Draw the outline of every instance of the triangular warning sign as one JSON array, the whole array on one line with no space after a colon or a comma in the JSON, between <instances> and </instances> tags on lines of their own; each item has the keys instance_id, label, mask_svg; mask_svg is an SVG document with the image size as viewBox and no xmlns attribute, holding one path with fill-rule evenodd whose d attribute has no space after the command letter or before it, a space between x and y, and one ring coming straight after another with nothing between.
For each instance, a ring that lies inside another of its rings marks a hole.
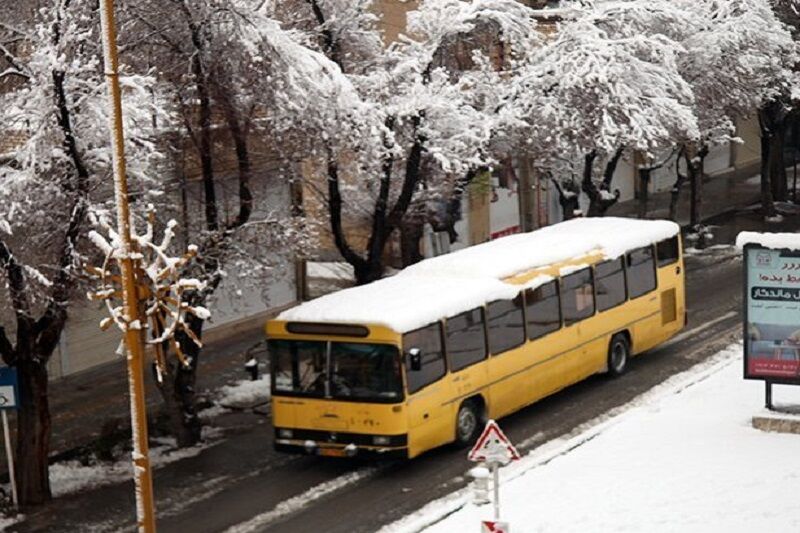
<instances>
[{"instance_id":1,"label":"triangular warning sign","mask_svg":"<svg viewBox=\"0 0 800 533\"><path fill-rule=\"evenodd\" d=\"M468 456L469 460L479 462L497 462L505 464L511 461L521 459L518 452L494 420L489 420L484 430L471 450Z\"/></svg>"},{"instance_id":2,"label":"triangular warning sign","mask_svg":"<svg viewBox=\"0 0 800 533\"><path fill-rule=\"evenodd\" d=\"M483 533L510 533L510 529L508 523L504 522L494 521L483 521L481 531Z\"/></svg>"}]
</instances>

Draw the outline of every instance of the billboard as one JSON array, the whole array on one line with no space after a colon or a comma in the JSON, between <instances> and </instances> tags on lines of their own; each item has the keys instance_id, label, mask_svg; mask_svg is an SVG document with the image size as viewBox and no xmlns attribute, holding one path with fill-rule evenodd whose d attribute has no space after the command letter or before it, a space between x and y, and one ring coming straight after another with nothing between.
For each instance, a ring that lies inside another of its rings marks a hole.
<instances>
[{"instance_id":1,"label":"billboard","mask_svg":"<svg viewBox=\"0 0 800 533\"><path fill-rule=\"evenodd\" d=\"M765 248L757 244L747 244L744 248L745 293L744 374L745 379L761 379L777 383L800 384L800 252L796 251Z\"/></svg>"}]
</instances>

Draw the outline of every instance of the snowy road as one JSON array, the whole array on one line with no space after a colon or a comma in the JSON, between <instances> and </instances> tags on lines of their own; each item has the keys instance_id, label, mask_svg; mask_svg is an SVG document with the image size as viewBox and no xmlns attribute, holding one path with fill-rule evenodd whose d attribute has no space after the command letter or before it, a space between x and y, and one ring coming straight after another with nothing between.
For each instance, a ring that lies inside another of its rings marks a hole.
<instances>
[{"instance_id":1,"label":"snowy road","mask_svg":"<svg viewBox=\"0 0 800 533\"><path fill-rule=\"evenodd\" d=\"M222 418L226 427L226 441L188 459L168 465L155 472L160 532L318 532L372 532L467 484L464 474L469 467L462 450L447 448L436 450L410 462L374 464L282 455L272 452L272 428L266 416L249 413L235 413ZM630 373L612 382L602 376L594 377L501 421L504 430L523 451L529 451L550 440L557 438L625 403L671 376L710 356L739 336L741 264L729 250L718 250L709 255L687 259L690 324L685 334L647 355L632 361ZM58 500L44 510L50 519L35 515L11 531L115 531L132 529L132 492L130 484L120 484Z\"/></svg>"}]
</instances>

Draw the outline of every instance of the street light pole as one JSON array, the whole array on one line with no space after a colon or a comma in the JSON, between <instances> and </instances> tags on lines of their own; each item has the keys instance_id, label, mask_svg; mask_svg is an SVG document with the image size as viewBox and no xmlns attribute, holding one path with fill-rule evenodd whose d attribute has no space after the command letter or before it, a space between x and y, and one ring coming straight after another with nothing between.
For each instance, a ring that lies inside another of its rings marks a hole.
<instances>
[{"instance_id":1,"label":"street light pole","mask_svg":"<svg viewBox=\"0 0 800 533\"><path fill-rule=\"evenodd\" d=\"M133 447L133 465L136 495L138 531L145 533L154 533L156 529L151 471L149 459L143 367L144 353L143 323L132 254L134 250L131 239L131 229L125 159L118 58L113 0L101 0L100 4L105 72L110 112L109 117L113 162L114 184L118 231L121 247L119 260L123 290L125 332L129 385Z\"/></svg>"}]
</instances>

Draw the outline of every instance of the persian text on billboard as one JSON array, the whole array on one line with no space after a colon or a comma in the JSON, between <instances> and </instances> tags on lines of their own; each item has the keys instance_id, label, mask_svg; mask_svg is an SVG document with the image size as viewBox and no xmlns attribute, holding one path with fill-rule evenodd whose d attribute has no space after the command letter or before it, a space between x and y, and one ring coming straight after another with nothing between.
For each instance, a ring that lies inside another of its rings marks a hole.
<instances>
[{"instance_id":1,"label":"persian text on billboard","mask_svg":"<svg viewBox=\"0 0 800 533\"><path fill-rule=\"evenodd\" d=\"M746 363L746 376L753 378L770 378L788 381L800 381L800 258L775 250L748 247L746 251L747 271L747 343L745 351Z\"/></svg>"}]
</instances>

